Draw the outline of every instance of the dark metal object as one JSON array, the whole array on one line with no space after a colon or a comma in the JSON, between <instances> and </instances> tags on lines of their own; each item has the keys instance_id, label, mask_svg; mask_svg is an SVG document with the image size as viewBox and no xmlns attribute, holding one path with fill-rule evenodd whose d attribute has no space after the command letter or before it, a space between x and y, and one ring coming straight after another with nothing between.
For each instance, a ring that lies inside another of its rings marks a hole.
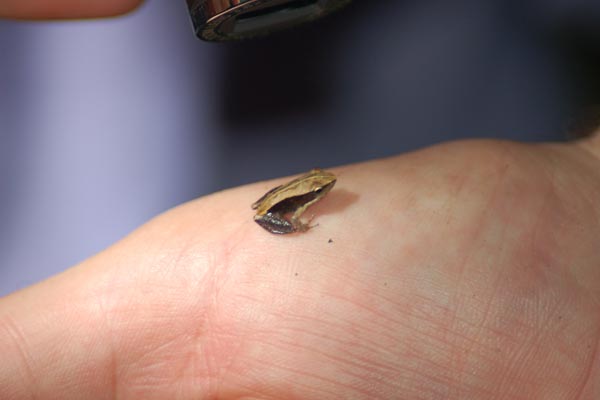
<instances>
[{"instance_id":1,"label":"dark metal object","mask_svg":"<svg viewBox=\"0 0 600 400\"><path fill-rule=\"evenodd\" d=\"M201 39L211 41L224 41L244 39L259 36L290 27L322 17L348 4L352 0L187 0L188 5L196 33Z\"/></svg>"}]
</instances>

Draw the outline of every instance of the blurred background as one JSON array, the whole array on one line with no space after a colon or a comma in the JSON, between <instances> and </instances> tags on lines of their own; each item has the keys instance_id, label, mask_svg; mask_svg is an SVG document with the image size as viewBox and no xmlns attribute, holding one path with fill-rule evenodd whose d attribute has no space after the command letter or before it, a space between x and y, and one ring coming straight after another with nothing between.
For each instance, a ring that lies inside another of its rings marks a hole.
<instances>
[{"instance_id":1,"label":"blurred background","mask_svg":"<svg viewBox=\"0 0 600 400\"><path fill-rule=\"evenodd\" d=\"M325 167L398 154L447 140L483 137L530 141L562 140L585 129L579 124L600 100L600 2L593 0L424 0L384 1L356 0L346 9L322 21L268 38L235 44L208 44L195 39L184 1L149 0L138 11L122 18L71 22L28 22L0 21L0 296L57 273L100 251L152 217L180 203L214 191L262 179L303 172L316 166Z\"/></svg>"}]
</instances>

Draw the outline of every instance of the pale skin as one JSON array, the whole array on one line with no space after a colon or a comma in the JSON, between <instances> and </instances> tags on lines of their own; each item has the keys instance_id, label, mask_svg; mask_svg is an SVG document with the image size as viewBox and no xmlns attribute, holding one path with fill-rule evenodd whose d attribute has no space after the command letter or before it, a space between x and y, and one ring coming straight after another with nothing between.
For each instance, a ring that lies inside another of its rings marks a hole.
<instances>
[{"instance_id":1,"label":"pale skin","mask_svg":"<svg viewBox=\"0 0 600 400\"><path fill-rule=\"evenodd\" d=\"M255 224L249 205L266 191L289 178L241 187L195 200L155 218L112 247L53 278L0 299L0 399L319 399L562 399L593 400L600 397L600 133L577 143L529 145L496 141L455 142L396 157L330 169L339 177L335 189L310 209L319 225L305 233L282 237L269 234ZM73 6L86 16L85 2L56 2L51 16L66 15ZM0 14L19 9L16 3L0 0ZM115 0L113 13L122 10Z\"/></svg>"},{"instance_id":2,"label":"pale skin","mask_svg":"<svg viewBox=\"0 0 600 400\"><path fill-rule=\"evenodd\" d=\"M130 11L141 4L142 0L0 0L0 18L7 18L30 19L56 19L83 18L92 18L113 16L125 13Z\"/></svg>"}]
</instances>

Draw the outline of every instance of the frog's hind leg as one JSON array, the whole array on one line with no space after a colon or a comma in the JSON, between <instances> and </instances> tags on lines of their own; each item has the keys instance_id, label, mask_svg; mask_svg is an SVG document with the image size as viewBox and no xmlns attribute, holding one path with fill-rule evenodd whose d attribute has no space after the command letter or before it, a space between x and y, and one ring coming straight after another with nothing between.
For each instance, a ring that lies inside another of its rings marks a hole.
<instances>
[{"instance_id":1,"label":"frog's hind leg","mask_svg":"<svg viewBox=\"0 0 600 400\"><path fill-rule=\"evenodd\" d=\"M254 218L255 222L268 231L275 234L287 234L296 232L298 230L294 224L287 220L270 214L266 214L261 216L255 216Z\"/></svg>"}]
</instances>

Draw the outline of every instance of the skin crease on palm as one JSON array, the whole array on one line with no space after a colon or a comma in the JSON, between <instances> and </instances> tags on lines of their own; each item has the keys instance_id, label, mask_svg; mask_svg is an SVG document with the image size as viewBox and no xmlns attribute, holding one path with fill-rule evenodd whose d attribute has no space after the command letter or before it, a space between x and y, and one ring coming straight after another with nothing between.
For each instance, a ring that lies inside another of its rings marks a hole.
<instances>
[{"instance_id":1,"label":"skin crease on palm","mask_svg":"<svg viewBox=\"0 0 600 400\"><path fill-rule=\"evenodd\" d=\"M591 400L600 399L600 134L578 143L529 145L497 141L466 141L440 145L406 155L332 169L338 176L337 186L324 200L310 209L319 225L303 235L273 236L254 223L250 204L282 179L245 186L198 199L161 215L105 251L54 278L0 299L0 399L319 399L562 399ZM54 10L40 0L0 1L0 15L24 18L111 15L133 7L133 2L65 0L53 2Z\"/></svg>"}]
</instances>

